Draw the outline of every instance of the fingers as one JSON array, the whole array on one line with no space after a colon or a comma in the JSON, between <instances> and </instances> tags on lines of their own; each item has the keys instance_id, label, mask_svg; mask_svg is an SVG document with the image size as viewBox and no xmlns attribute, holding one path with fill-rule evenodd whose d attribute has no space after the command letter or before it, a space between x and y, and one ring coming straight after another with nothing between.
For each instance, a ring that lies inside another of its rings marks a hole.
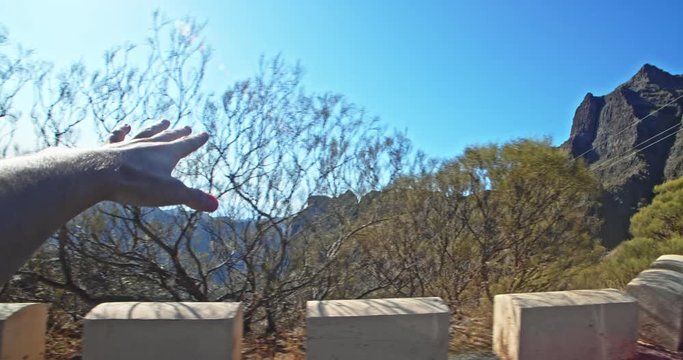
<instances>
[{"instance_id":1,"label":"fingers","mask_svg":"<svg viewBox=\"0 0 683 360\"><path fill-rule=\"evenodd\" d=\"M181 181L174 178L168 189L170 195L169 200L175 204L183 204L196 210L210 212L217 210L219 203L217 198L198 189L190 188L183 184Z\"/></svg>"},{"instance_id":2,"label":"fingers","mask_svg":"<svg viewBox=\"0 0 683 360\"><path fill-rule=\"evenodd\" d=\"M170 121L166 120L162 120L161 122L154 125L144 130L135 136L135 139L145 138L149 138L167 129L170 125Z\"/></svg>"},{"instance_id":3,"label":"fingers","mask_svg":"<svg viewBox=\"0 0 683 360\"><path fill-rule=\"evenodd\" d=\"M173 150L179 158L185 157L201 147L208 141L209 137L208 133L202 133L200 134L186 137L173 141L169 143Z\"/></svg>"},{"instance_id":4,"label":"fingers","mask_svg":"<svg viewBox=\"0 0 683 360\"><path fill-rule=\"evenodd\" d=\"M216 211L219 205L217 198L200 190L191 188L187 188L186 195L187 199L183 203L188 206L196 210L201 211L211 212Z\"/></svg>"},{"instance_id":5,"label":"fingers","mask_svg":"<svg viewBox=\"0 0 683 360\"><path fill-rule=\"evenodd\" d=\"M170 130L166 130L150 138L151 141L168 142L176 140L182 137L188 136L193 130L188 126L184 127L179 129Z\"/></svg>"},{"instance_id":6,"label":"fingers","mask_svg":"<svg viewBox=\"0 0 683 360\"><path fill-rule=\"evenodd\" d=\"M131 129L130 125L125 124L114 130L110 135L108 139L108 143L115 143L123 141L128 133L129 133Z\"/></svg>"}]
</instances>

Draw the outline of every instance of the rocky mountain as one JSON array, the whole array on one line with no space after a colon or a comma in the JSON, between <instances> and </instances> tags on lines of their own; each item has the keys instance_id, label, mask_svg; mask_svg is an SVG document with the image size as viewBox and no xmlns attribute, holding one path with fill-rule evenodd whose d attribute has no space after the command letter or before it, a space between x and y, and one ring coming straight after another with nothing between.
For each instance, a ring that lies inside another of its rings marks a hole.
<instances>
[{"instance_id":1,"label":"rocky mountain","mask_svg":"<svg viewBox=\"0 0 683 360\"><path fill-rule=\"evenodd\" d=\"M562 145L575 157L582 157L587 161L605 185L601 214L604 221L601 233L604 245L611 248L629 237L628 229L630 216L640 207L649 203L652 199L654 186L663 182L683 175L683 132L681 127L683 112L683 75L674 75L647 63L629 80L607 95L597 97L589 92L576 110L569 139Z\"/></svg>"}]
</instances>

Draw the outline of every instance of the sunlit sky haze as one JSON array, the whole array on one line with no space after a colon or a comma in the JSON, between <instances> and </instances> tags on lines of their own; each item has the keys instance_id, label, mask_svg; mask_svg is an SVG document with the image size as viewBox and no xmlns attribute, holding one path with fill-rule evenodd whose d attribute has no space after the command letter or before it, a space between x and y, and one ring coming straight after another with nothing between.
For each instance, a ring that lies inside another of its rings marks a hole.
<instances>
[{"instance_id":1,"label":"sunlit sky haze","mask_svg":"<svg viewBox=\"0 0 683 360\"><path fill-rule=\"evenodd\" d=\"M98 63L105 49L128 41L141 42L151 27L151 13L157 8L169 17L191 16L206 23L205 40L214 50L206 83L215 91L221 91L231 82L255 73L260 55L282 54L285 59L300 62L306 70L305 85L310 90L339 92L381 118L388 126L405 130L417 147L434 156L445 157L457 155L466 145L524 137L551 136L557 144L568 136L574 110L586 93L605 94L634 74L645 63L651 63L675 74L683 73L683 29L680 16L683 12L683 2L675 0L633 1L616 0L596 1L556 1L538 0L496 1L474 0L449 1L269 0L231 1L204 0L186 1L159 0L147 1L76 1L0 0L0 21L9 31L11 39L36 50L36 57L63 65L81 59L86 65Z\"/></svg>"}]
</instances>

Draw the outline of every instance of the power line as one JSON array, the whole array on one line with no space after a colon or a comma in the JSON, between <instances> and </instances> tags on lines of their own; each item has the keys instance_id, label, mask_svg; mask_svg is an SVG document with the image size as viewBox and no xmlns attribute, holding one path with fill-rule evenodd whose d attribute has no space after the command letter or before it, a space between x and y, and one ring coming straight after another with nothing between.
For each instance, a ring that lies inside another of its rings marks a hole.
<instances>
[{"instance_id":1,"label":"power line","mask_svg":"<svg viewBox=\"0 0 683 360\"><path fill-rule=\"evenodd\" d=\"M597 171L605 169L623 161L649 148L666 139L679 133L682 129L678 129L678 130L661 138L654 142L646 146L639 149L634 149L630 153L606 163L599 165L592 169L593 171ZM679 123L643 141L636 145L636 147L647 142L669 130L681 125L681 123Z\"/></svg>"},{"instance_id":2,"label":"power line","mask_svg":"<svg viewBox=\"0 0 683 360\"><path fill-rule=\"evenodd\" d=\"M638 149L640 146L657 137L662 134L667 132L670 130L682 125L683 119L683 117L679 122L668 128L654 135L649 138L642 141L634 146L634 149Z\"/></svg>"},{"instance_id":3,"label":"power line","mask_svg":"<svg viewBox=\"0 0 683 360\"><path fill-rule=\"evenodd\" d=\"M642 118L637 120L620 131L612 136L615 137L620 135L629 129L635 126L644 120L659 112L659 111L683 98L682 94L671 101L651 112L647 115ZM590 148L577 156L572 160L576 160L586 154L596 149L596 147L600 145L608 140L606 137L605 139L595 144Z\"/></svg>"}]
</instances>

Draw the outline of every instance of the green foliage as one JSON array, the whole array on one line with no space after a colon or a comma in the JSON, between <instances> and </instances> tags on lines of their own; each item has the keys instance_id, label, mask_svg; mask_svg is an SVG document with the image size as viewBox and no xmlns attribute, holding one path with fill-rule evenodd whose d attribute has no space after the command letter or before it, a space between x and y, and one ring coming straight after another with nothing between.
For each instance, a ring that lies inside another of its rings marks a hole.
<instances>
[{"instance_id":1,"label":"green foliage","mask_svg":"<svg viewBox=\"0 0 683 360\"><path fill-rule=\"evenodd\" d=\"M683 254L683 178L678 178L664 183L654 188L656 195L651 204L642 208L632 217L630 230L634 238L624 242L611 251L600 263L578 274L572 286L579 288L598 288L609 287L622 288L641 271L647 268L658 257L665 254Z\"/></svg>"},{"instance_id":2,"label":"green foliage","mask_svg":"<svg viewBox=\"0 0 683 360\"><path fill-rule=\"evenodd\" d=\"M362 249L351 263L346 264L344 281L354 286L345 286L333 295L338 297L427 296L440 296L453 307L461 333L474 348L486 348L490 339L490 307L494 296L499 293L553 290L565 288L571 273L598 261L604 251L596 241L596 219L591 215L596 204L597 182L583 163L573 161L561 150L553 147L548 141L517 140L507 143L467 148L464 154L438 166L433 173L399 179L374 200L382 204L378 208L395 215L389 220L360 233L357 243ZM356 289L363 284L367 290Z\"/></svg>"},{"instance_id":3,"label":"green foliage","mask_svg":"<svg viewBox=\"0 0 683 360\"><path fill-rule=\"evenodd\" d=\"M674 236L683 236L683 178L679 178L664 183L655 187L655 196L651 204L643 208L631 218L631 222L630 231L635 238L641 237L658 240L662 240L670 238Z\"/></svg>"},{"instance_id":4,"label":"green foliage","mask_svg":"<svg viewBox=\"0 0 683 360\"><path fill-rule=\"evenodd\" d=\"M573 281L573 288L622 288L641 271L647 269L652 262L660 256L666 254L683 254L683 237L676 236L671 238L660 240L649 238L635 238L624 242L612 251L599 263L579 273Z\"/></svg>"},{"instance_id":5,"label":"green foliage","mask_svg":"<svg viewBox=\"0 0 683 360\"><path fill-rule=\"evenodd\" d=\"M467 228L472 238L479 246L484 259L482 266L489 273L484 275L494 293L505 292L536 291L562 288L566 271L593 261L602 250L596 243L594 235L596 219L588 215L595 204L598 186L593 176L583 163L569 160L564 152L551 146L550 141L519 140L501 145L468 149L463 156L447 166L465 176L465 191L471 192L469 210L476 226Z\"/></svg>"}]
</instances>

